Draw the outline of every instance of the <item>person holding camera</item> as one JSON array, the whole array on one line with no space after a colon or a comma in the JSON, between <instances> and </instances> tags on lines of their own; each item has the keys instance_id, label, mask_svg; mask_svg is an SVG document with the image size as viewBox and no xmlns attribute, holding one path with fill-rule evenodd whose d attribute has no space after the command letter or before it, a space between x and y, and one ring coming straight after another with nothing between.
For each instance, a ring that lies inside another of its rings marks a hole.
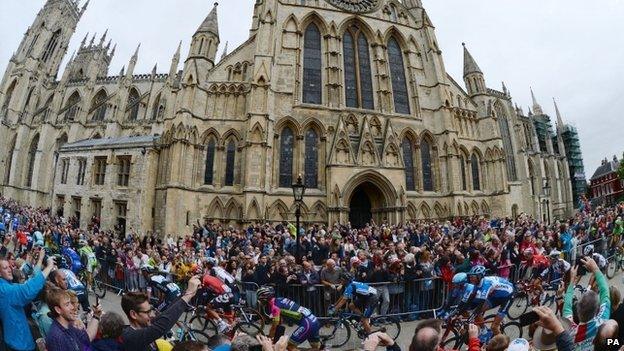
<instances>
[{"instance_id":1,"label":"person holding camera","mask_svg":"<svg viewBox=\"0 0 624 351\"><path fill-rule=\"evenodd\" d=\"M44 286L47 278L51 271L56 268L53 257L47 257L46 266L42 270L42 265L44 258L44 252L40 250L33 277L22 284L13 284L13 275L11 267L9 263L6 259L0 259L0 320L2 320L3 330L5 342L11 350L22 351L26 351L35 350L36 346L28 323L24 308L28 304L35 299Z\"/></svg>"}]
</instances>

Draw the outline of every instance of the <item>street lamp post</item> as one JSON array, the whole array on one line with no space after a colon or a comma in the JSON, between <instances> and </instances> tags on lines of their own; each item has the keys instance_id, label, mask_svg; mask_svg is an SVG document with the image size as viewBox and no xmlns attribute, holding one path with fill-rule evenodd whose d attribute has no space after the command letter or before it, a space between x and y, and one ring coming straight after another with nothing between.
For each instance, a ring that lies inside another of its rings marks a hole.
<instances>
[{"instance_id":1,"label":"street lamp post","mask_svg":"<svg viewBox=\"0 0 624 351\"><path fill-rule=\"evenodd\" d=\"M298 177L296 183L292 184L293 193L294 199L296 206L295 214L296 220L296 258L298 263L302 263L302 260L300 248L300 222L301 212L300 207L305 191L305 186L302 181L302 177L300 173Z\"/></svg>"},{"instance_id":2,"label":"street lamp post","mask_svg":"<svg viewBox=\"0 0 624 351\"><path fill-rule=\"evenodd\" d=\"M550 207L549 209L550 203L550 193L551 187L550 187L548 178L544 178L543 185L543 193L545 198L546 204L547 220L548 218L547 223L550 224Z\"/></svg>"}]
</instances>

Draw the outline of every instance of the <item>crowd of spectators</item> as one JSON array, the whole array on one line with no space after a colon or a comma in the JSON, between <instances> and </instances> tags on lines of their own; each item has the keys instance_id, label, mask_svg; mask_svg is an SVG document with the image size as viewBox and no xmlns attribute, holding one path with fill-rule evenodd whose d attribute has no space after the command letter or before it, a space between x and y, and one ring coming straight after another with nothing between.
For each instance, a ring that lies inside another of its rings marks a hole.
<instances>
[{"instance_id":1,"label":"crowd of spectators","mask_svg":"<svg viewBox=\"0 0 624 351\"><path fill-rule=\"evenodd\" d=\"M0 318L3 324L4 342L12 350L33 350L38 335L49 340L48 349L83 350L85 345L104 351L107 341L120 337L132 345L131 350L155 349L153 336L170 326L184 309L182 302L155 324L150 315L151 308L143 293L147 291L147 276L142 268L153 267L186 288L188 296L194 295L198 286L192 276L207 266L206 257L212 257L242 285L242 298L253 304L253 290L259 286L274 285L278 296L290 297L320 316L339 294L341 271L351 271L357 280L376 286L380 294L379 314L397 314L409 319L425 319L433 309L441 306L445 288L455 273L468 271L474 265L484 265L491 274L516 280L528 250L535 255L546 255L555 248L573 263L579 247L590 242L607 257L624 231L622 217L624 204L592 209L586 206L572 217L547 224L522 214L515 218L489 218L478 216L440 220L423 220L401 224L373 223L363 228L354 228L347 224L306 224L298 231L292 223L258 223L236 226L219 223L196 223L191 233L158 235L130 230L126 233L100 230L98 218L93 218L87 228L79 228L77 218L58 217L46 209L23 206L10 199L0 198L0 258ZM81 241L93 249L100 264L100 279L125 292L122 307L131 325L120 332L102 333L102 320L119 325L119 319L93 306L90 320L84 323L75 317L79 304L58 275L53 261L43 265L43 255L38 248L44 246L54 250L64 245L77 246ZM28 319L38 313L46 328L15 328L14 324L28 325ZM436 329L423 322L413 338L415 343L420 331L433 335ZM128 333L157 325L159 329L150 330L136 340ZM28 304L38 300L38 307L34 313ZM540 316L547 320L551 316L542 310ZM604 323L592 323L594 330ZM378 337L377 343L384 344L383 337ZM620 305L610 304L609 310ZM544 327L553 325L543 321ZM298 251L302 259L296 260Z\"/></svg>"}]
</instances>

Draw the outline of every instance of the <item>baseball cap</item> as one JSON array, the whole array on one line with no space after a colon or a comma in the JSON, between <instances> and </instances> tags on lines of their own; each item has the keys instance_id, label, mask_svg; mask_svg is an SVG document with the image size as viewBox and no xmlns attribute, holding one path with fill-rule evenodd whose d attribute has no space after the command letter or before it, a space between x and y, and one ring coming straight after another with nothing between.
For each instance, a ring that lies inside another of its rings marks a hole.
<instances>
[{"instance_id":1,"label":"baseball cap","mask_svg":"<svg viewBox=\"0 0 624 351\"><path fill-rule=\"evenodd\" d=\"M526 339L522 338L516 338L509 344L508 351L528 351L530 347L529 343Z\"/></svg>"}]
</instances>

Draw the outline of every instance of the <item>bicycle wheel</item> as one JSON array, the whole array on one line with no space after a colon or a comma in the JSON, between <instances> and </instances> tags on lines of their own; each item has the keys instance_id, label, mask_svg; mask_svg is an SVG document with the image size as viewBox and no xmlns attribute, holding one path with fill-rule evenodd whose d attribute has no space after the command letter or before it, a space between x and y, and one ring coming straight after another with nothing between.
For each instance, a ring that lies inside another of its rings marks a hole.
<instances>
[{"instance_id":1,"label":"bicycle wheel","mask_svg":"<svg viewBox=\"0 0 624 351\"><path fill-rule=\"evenodd\" d=\"M240 331L254 337L257 335L264 335L263 329L258 325L253 323L247 322L238 322L234 327L234 334L238 331Z\"/></svg>"},{"instance_id":2,"label":"bicycle wheel","mask_svg":"<svg viewBox=\"0 0 624 351\"><path fill-rule=\"evenodd\" d=\"M218 330L215 324L212 320L206 318L206 316L202 314L197 314L190 319L189 324L193 330L198 330L203 332L210 336L216 335Z\"/></svg>"},{"instance_id":3,"label":"bicycle wheel","mask_svg":"<svg viewBox=\"0 0 624 351\"><path fill-rule=\"evenodd\" d=\"M253 308L249 307L243 307L240 309L235 309L236 320L240 320L241 322L245 322L255 324L259 326L261 330L264 330L265 325L265 321L263 316L261 315L259 311Z\"/></svg>"},{"instance_id":4,"label":"bicycle wheel","mask_svg":"<svg viewBox=\"0 0 624 351\"><path fill-rule=\"evenodd\" d=\"M105 286L101 281L93 279L93 283L92 290L95 295L99 298L101 299L105 297L107 290Z\"/></svg>"},{"instance_id":5,"label":"bicycle wheel","mask_svg":"<svg viewBox=\"0 0 624 351\"><path fill-rule=\"evenodd\" d=\"M460 350L461 347L464 342L463 337L458 334L455 330L452 330L448 337L441 343L442 345L444 350Z\"/></svg>"},{"instance_id":6,"label":"bicycle wheel","mask_svg":"<svg viewBox=\"0 0 624 351\"><path fill-rule=\"evenodd\" d=\"M512 321L502 325L501 332L505 335L506 335L512 340L516 338L521 338L523 333L523 327L518 322Z\"/></svg>"},{"instance_id":7,"label":"bicycle wheel","mask_svg":"<svg viewBox=\"0 0 624 351\"><path fill-rule=\"evenodd\" d=\"M515 297L507 313L508 317L512 320L516 320L523 314L526 312L530 304L528 295L522 293Z\"/></svg>"},{"instance_id":8,"label":"bicycle wheel","mask_svg":"<svg viewBox=\"0 0 624 351\"><path fill-rule=\"evenodd\" d=\"M330 348L340 348L346 344L350 339L351 335L351 331L350 327L346 322L342 320L330 319L331 320L320 321L321 326L319 332L319 336L322 344Z\"/></svg>"},{"instance_id":9,"label":"bicycle wheel","mask_svg":"<svg viewBox=\"0 0 624 351\"><path fill-rule=\"evenodd\" d=\"M396 340L400 334L401 330L401 325L397 319L390 317L381 316L379 317L372 318L370 322L373 330L382 330L387 334L394 340Z\"/></svg>"},{"instance_id":10,"label":"bicycle wheel","mask_svg":"<svg viewBox=\"0 0 624 351\"><path fill-rule=\"evenodd\" d=\"M193 329L189 329L182 335L182 339L179 341L196 341L200 342L204 344L207 344L210 338L207 334L199 330Z\"/></svg>"},{"instance_id":11,"label":"bicycle wheel","mask_svg":"<svg viewBox=\"0 0 624 351\"><path fill-rule=\"evenodd\" d=\"M607 266L606 275L609 279L612 279L616 274L619 267L619 262L617 259L617 257L610 261L609 262Z\"/></svg>"}]
</instances>

